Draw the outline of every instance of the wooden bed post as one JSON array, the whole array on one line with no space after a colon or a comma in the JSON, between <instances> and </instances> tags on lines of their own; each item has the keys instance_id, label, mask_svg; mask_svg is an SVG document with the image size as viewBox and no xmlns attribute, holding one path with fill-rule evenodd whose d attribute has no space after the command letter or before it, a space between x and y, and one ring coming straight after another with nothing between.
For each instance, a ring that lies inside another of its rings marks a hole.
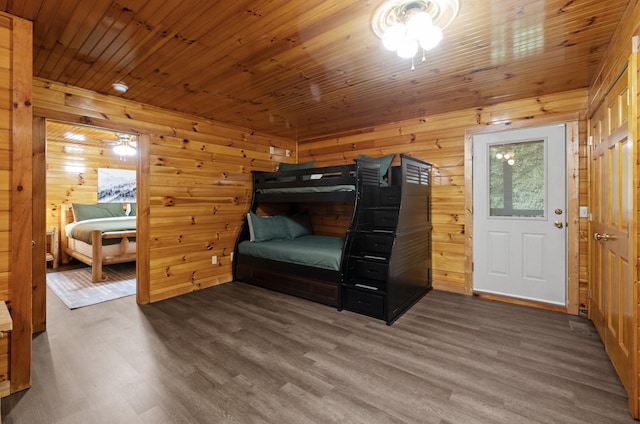
<instances>
[{"instance_id":1,"label":"wooden bed post","mask_svg":"<svg viewBox=\"0 0 640 424\"><path fill-rule=\"evenodd\" d=\"M94 283L99 282L103 280L102 263L102 230L93 230L92 233L92 282Z\"/></svg>"}]
</instances>

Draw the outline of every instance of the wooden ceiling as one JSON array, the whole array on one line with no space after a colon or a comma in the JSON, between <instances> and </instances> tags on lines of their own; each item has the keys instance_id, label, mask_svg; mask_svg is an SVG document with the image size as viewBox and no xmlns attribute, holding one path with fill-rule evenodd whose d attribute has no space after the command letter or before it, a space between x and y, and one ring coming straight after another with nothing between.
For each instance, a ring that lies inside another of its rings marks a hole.
<instances>
[{"instance_id":1,"label":"wooden ceiling","mask_svg":"<svg viewBox=\"0 0 640 424\"><path fill-rule=\"evenodd\" d=\"M47 140L49 141L73 143L105 149L110 148L118 144L118 135L116 132L99 128L70 124L62 123L54 121L48 121L47 126Z\"/></svg>"},{"instance_id":2,"label":"wooden ceiling","mask_svg":"<svg viewBox=\"0 0 640 424\"><path fill-rule=\"evenodd\" d=\"M410 61L385 50L371 29L371 16L382 0L245 0L223 1L197 0L0 0L0 10L34 21L34 72L35 76L239 126L302 141L401 120L589 86L629 0L462 0L458 16L444 32L445 39L421 62L418 54L414 72ZM111 83L123 81L131 88L122 96L113 90Z\"/></svg>"}]
</instances>

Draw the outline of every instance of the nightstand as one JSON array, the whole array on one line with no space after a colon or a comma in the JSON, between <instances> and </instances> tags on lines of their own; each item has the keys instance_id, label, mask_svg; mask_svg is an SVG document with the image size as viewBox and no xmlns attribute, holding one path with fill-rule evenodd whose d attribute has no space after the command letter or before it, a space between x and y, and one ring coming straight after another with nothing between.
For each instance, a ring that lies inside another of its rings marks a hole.
<instances>
[{"instance_id":1,"label":"nightstand","mask_svg":"<svg viewBox=\"0 0 640 424\"><path fill-rule=\"evenodd\" d=\"M47 262L51 261L53 269L57 269L59 264L59 245L58 228L54 226L46 232L46 249L47 247L46 256L46 260Z\"/></svg>"}]
</instances>

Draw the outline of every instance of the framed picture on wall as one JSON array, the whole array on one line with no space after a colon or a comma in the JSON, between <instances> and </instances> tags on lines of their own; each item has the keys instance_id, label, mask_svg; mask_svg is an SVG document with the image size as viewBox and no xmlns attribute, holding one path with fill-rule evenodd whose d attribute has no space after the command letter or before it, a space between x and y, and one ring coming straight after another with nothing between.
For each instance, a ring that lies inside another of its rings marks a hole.
<instances>
[{"instance_id":1,"label":"framed picture on wall","mask_svg":"<svg viewBox=\"0 0 640 424\"><path fill-rule=\"evenodd\" d=\"M119 202L136 202L136 170L129 170L105 168L98 168L98 202L102 203Z\"/></svg>"}]
</instances>

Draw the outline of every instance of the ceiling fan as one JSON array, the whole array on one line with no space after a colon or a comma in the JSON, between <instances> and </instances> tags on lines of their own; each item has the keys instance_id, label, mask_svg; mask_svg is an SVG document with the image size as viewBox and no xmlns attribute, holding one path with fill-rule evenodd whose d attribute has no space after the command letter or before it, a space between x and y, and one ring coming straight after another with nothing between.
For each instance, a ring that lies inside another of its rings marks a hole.
<instances>
[{"instance_id":1,"label":"ceiling fan","mask_svg":"<svg viewBox=\"0 0 640 424\"><path fill-rule=\"evenodd\" d=\"M122 158L129 156L134 156L137 152L137 136L133 134L125 133L119 133L114 133L116 138L100 139L101 143L112 145L112 149L114 153L118 155Z\"/></svg>"},{"instance_id":2,"label":"ceiling fan","mask_svg":"<svg viewBox=\"0 0 640 424\"><path fill-rule=\"evenodd\" d=\"M137 145L136 136L131 134L123 133L115 133L118 139L117 144L113 148L114 153L118 154L122 157L127 156L134 156L137 152Z\"/></svg>"}]
</instances>

